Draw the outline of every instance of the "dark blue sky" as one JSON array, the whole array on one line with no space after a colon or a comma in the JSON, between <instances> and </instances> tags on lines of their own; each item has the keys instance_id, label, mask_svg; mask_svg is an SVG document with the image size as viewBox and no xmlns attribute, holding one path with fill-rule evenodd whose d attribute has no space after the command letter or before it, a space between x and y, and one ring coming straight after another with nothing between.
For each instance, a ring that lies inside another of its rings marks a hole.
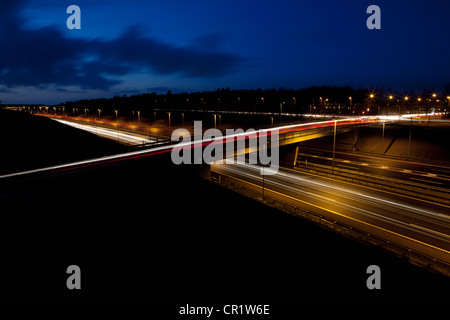
<instances>
[{"instance_id":1,"label":"dark blue sky","mask_svg":"<svg viewBox=\"0 0 450 320\"><path fill-rule=\"evenodd\" d=\"M213 90L223 87L233 89L280 88L298 89L315 85L348 85L358 88L386 87L401 92L424 90L442 90L450 80L450 18L450 0L406 1L325 0L309 1L265 1L231 0L225 1L173 0L169 1L61 0L1 0L0 6L0 99L5 103L57 103L65 101L153 91L164 94L169 88L172 92ZM81 9L81 30L68 30L66 7L76 3ZM381 8L381 30L367 30L367 6L375 4Z\"/></svg>"}]
</instances>

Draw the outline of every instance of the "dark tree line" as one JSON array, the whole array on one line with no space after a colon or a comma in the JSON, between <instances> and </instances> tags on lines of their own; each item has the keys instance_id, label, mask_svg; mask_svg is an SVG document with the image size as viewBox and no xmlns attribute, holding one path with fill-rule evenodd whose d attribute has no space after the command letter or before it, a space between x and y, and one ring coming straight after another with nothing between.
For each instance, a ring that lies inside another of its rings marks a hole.
<instances>
[{"instance_id":1,"label":"dark tree line","mask_svg":"<svg viewBox=\"0 0 450 320\"><path fill-rule=\"evenodd\" d=\"M115 109L123 115L139 110L143 116L155 110L197 110L271 112L279 112L282 103L282 112L295 113L305 113L310 112L312 106L323 107L327 105L349 104L349 97L352 97L352 103L356 104L364 101L367 95L367 90L360 89L356 90L349 87L312 87L307 89L297 90L278 89L264 90L259 89L253 90L232 90L225 88L209 91L189 93L178 93L174 94L169 91L165 94L147 93L129 96L115 96L109 99L94 99L71 102L61 103L60 106L64 105L66 112L72 112L73 108L77 108L80 114L86 107L91 112L97 112L97 109L101 109L103 114L114 114Z\"/></svg>"},{"instance_id":2,"label":"dark tree line","mask_svg":"<svg viewBox=\"0 0 450 320\"><path fill-rule=\"evenodd\" d=\"M222 88L215 91L207 91L188 93L173 93L169 90L166 94L145 93L129 96L125 95L106 98L83 100L61 103L57 107L59 112L64 108L64 112L69 115L89 113L90 115L101 112L102 115L114 115L116 109L120 117L139 113L141 117L151 117L154 110L200 110L223 111L272 112L294 113L301 114L307 113L346 114L386 114L412 112L423 112L448 108L450 92L450 82L445 88L444 92L437 94L432 91L424 91L419 93L401 92L395 92L389 89L355 89L348 86L340 87L318 86L297 90L293 90L281 88L265 90L233 90ZM52 112L53 106L45 106L46 110ZM33 111L40 107L34 106Z\"/></svg>"}]
</instances>

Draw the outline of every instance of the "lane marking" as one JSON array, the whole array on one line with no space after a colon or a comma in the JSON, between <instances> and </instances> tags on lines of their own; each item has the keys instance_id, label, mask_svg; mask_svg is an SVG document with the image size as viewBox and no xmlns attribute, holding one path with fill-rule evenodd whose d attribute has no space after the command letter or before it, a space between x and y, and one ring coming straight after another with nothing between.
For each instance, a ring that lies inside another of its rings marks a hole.
<instances>
[{"instance_id":1,"label":"lane marking","mask_svg":"<svg viewBox=\"0 0 450 320\"><path fill-rule=\"evenodd\" d=\"M313 181L304 177L300 175L295 172L289 173L283 173L280 171L276 174L283 176L292 181L298 186L303 186L305 181L306 182L313 185L340 191L346 194L355 194L365 198L367 198L381 202L387 203L391 205L398 206L406 208L415 212L420 212L421 216L423 214L435 216L441 218L450 219L450 216L439 213L426 210L420 208L397 202L384 199L379 197L375 197L368 195L360 193L355 193L355 191L348 189L344 187L339 187L327 185L322 182ZM247 172L251 170L259 172L259 169L255 166L250 165L246 163L238 161L237 165L242 165L248 170L243 173L243 172L233 168L234 167L228 167L227 170L229 171L239 173L237 174L251 175ZM260 180L262 176L258 175L258 176L251 174L256 180ZM350 200L354 200L353 198L343 195L339 196ZM287 188L292 188L292 187L285 185L281 185ZM302 184L298 184L300 180ZM345 202L341 204L346 205Z\"/></svg>"},{"instance_id":2,"label":"lane marking","mask_svg":"<svg viewBox=\"0 0 450 320\"><path fill-rule=\"evenodd\" d=\"M410 225L421 229L426 230L433 233L439 234L446 237L450 238L450 235L434 230L421 226L411 223L410 224Z\"/></svg>"},{"instance_id":3,"label":"lane marking","mask_svg":"<svg viewBox=\"0 0 450 320\"><path fill-rule=\"evenodd\" d=\"M403 197L405 198L428 203L450 209L450 205L447 205L419 198L416 198L409 196L401 194L394 193L386 190L373 188L365 185L357 184L350 182L342 180L336 180L326 176L317 175L309 172L305 172L285 167L282 169L294 172L298 174L305 174L320 178L326 179L331 181L343 183L372 190L378 192L382 192L386 193L391 194L398 197Z\"/></svg>"},{"instance_id":4,"label":"lane marking","mask_svg":"<svg viewBox=\"0 0 450 320\"><path fill-rule=\"evenodd\" d=\"M403 163L406 164L413 164L427 167L427 170L433 170L433 168L437 168L444 169L448 170L450 167L442 165L440 165L429 163L411 161L393 158L387 158L376 156L364 154L356 154L347 152L337 151L336 150L336 154L341 154L354 157L374 159L379 160L384 160ZM306 147L305 149L316 152L319 151L327 152L329 153L331 151L326 150L311 148ZM450 173L450 171L447 172Z\"/></svg>"},{"instance_id":5,"label":"lane marking","mask_svg":"<svg viewBox=\"0 0 450 320\"><path fill-rule=\"evenodd\" d=\"M432 183L442 185L442 183L428 180L422 179L411 177L410 178L411 180L415 180L419 181Z\"/></svg>"},{"instance_id":6,"label":"lane marking","mask_svg":"<svg viewBox=\"0 0 450 320\"><path fill-rule=\"evenodd\" d=\"M338 166L352 169L359 171L359 168L351 166L341 164L337 163L339 164L335 164Z\"/></svg>"}]
</instances>

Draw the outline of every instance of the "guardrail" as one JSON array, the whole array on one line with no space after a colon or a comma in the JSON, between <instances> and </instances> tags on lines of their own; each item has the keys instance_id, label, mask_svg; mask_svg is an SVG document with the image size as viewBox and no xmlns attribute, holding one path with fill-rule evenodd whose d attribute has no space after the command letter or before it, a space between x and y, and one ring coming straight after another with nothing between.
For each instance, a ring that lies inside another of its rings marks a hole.
<instances>
[{"instance_id":1,"label":"guardrail","mask_svg":"<svg viewBox=\"0 0 450 320\"><path fill-rule=\"evenodd\" d=\"M417 162L424 165L430 164L429 165L439 166L450 167L450 161L438 161L430 159L424 159L412 157L408 158L400 156L391 155L372 152L358 151L357 154L351 151L347 150L336 150L336 154L348 154L352 153L352 155L357 155L369 157L376 157L385 159L396 160L407 162ZM310 150L315 151L323 151L328 152L331 150L324 150L317 148L309 146L302 146L302 150L306 151Z\"/></svg>"},{"instance_id":2,"label":"guardrail","mask_svg":"<svg viewBox=\"0 0 450 320\"><path fill-rule=\"evenodd\" d=\"M263 195L261 191L256 191L246 187L240 183L235 182L227 176L211 171L211 181L243 195L283 211L295 216L301 217L318 224L328 229L355 240L387 250L402 258L407 259L410 263L424 267L432 271L441 273L450 277L450 263L430 256L392 241L387 240L378 236L368 233L365 231L325 217L316 213L273 197L267 195Z\"/></svg>"},{"instance_id":3,"label":"guardrail","mask_svg":"<svg viewBox=\"0 0 450 320\"><path fill-rule=\"evenodd\" d=\"M322 134L325 133L329 134L333 134L334 130L334 126L333 125L325 127L299 130L294 132L283 133L279 134L279 141L292 140L310 135ZM337 132L342 132L351 129L355 128L355 126L359 127L362 126L366 126L371 125L368 123L362 124L340 125L336 128Z\"/></svg>"},{"instance_id":4,"label":"guardrail","mask_svg":"<svg viewBox=\"0 0 450 320\"><path fill-rule=\"evenodd\" d=\"M143 148L156 146L165 145L176 144L179 142L177 141L173 141L169 139L155 139L155 141L139 144L132 144L130 143L126 145L135 148ZM153 139L151 136L150 139Z\"/></svg>"},{"instance_id":5,"label":"guardrail","mask_svg":"<svg viewBox=\"0 0 450 320\"><path fill-rule=\"evenodd\" d=\"M334 169L330 166L308 162L307 164L302 161L297 161L295 167L291 164L283 163L284 166L292 168L296 170L302 171L314 174L318 174L335 179L381 189L419 198L426 200L437 201L444 204L450 204L450 190L445 188L404 180L376 175L364 172L340 168L335 166Z\"/></svg>"}]
</instances>

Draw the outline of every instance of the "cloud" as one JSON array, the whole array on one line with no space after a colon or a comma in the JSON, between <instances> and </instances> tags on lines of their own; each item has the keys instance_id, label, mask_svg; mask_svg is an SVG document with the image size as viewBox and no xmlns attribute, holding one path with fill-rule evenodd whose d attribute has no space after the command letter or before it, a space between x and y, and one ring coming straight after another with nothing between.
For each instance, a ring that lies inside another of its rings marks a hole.
<instances>
[{"instance_id":1,"label":"cloud","mask_svg":"<svg viewBox=\"0 0 450 320\"><path fill-rule=\"evenodd\" d=\"M52 26L33 30L28 30L21 27L26 24L21 15L21 11L25 4L25 0L2 0L0 4L0 42L2 46L0 53L0 84L10 88L18 86L33 86L37 87L60 86L78 86L84 89L107 89L120 83L119 77L138 72L147 72L160 75L180 74L187 77L208 78L220 77L231 73L244 64L246 59L233 54L217 51L213 46L203 45L199 42L186 46L181 47L159 41L149 37L144 37L137 26L130 28L117 38L109 41L99 39L91 40L66 38L62 32ZM210 44L221 40L219 34L215 40L215 35L210 35L207 39Z\"/></svg>"}]
</instances>

